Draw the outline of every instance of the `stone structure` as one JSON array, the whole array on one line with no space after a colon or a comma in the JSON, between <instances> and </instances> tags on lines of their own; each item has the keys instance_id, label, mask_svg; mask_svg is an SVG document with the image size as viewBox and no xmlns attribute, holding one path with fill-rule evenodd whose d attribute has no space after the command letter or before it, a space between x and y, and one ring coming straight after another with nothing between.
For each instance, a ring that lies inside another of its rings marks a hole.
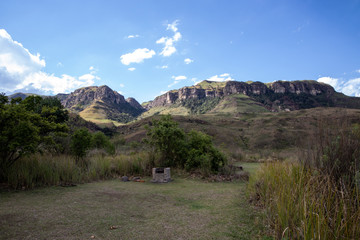
<instances>
[{"instance_id":1,"label":"stone structure","mask_svg":"<svg viewBox=\"0 0 360 240\"><path fill-rule=\"evenodd\" d=\"M155 183L166 183L171 181L170 168L153 168L152 171L152 175L153 177L152 182Z\"/></svg>"}]
</instances>

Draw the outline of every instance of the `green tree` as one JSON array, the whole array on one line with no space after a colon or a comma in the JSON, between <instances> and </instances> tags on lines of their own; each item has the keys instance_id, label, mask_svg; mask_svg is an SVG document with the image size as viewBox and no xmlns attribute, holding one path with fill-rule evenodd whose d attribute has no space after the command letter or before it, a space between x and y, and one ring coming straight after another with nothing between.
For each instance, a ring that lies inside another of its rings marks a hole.
<instances>
[{"instance_id":1,"label":"green tree","mask_svg":"<svg viewBox=\"0 0 360 240\"><path fill-rule=\"evenodd\" d=\"M21 157L27 154L36 152L38 148L40 141L39 133L41 129L34 122L40 122L40 115L27 111L23 105L18 104L14 101L10 104L8 104L7 97L1 93L0 99L0 179L4 177L6 170Z\"/></svg>"},{"instance_id":2,"label":"green tree","mask_svg":"<svg viewBox=\"0 0 360 240\"><path fill-rule=\"evenodd\" d=\"M77 130L76 130L72 136L71 139L71 150L72 152L75 156L77 162L79 163L79 161L83 159L83 158L86 154L86 151L90 149L92 137L90 132L85 128L81 128Z\"/></svg>"},{"instance_id":3,"label":"green tree","mask_svg":"<svg viewBox=\"0 0 360 240\"><path fill-rule=\"evenodd\" d=\"M177 123L173 121L170 115L162 116L160 120L154 120L152 123L152 127L148 126L147 129L147 141L154 149L154 150L160 154L160 160L159 164L163 166L174 166L184 168L189 171L200 169L206 174L218 172L226 163L226 158L219 150L214 147L211 137L202 132L192 131L187 134L180 128Z\"/></svg>"},{"instance_id":4,"label":"green tree","mask_svg":"<svg viewBox=\"0 0 360 240\"><path fill-rule=\"evenodd\" d=\"M160 154L160 159L159 164L162 166L179 166L183 167L186 160L187 152L186 145L185 132L180 128L179 128L177 123L173 121L171 115L162 116L160 120L154 120L152 123L152 127L147 126L147 143L154 148L154 150Z\"/></svg>"},{"instance_id":5,"label":"green tree","mask_svg":"<svg viewBox=\"0 0 360 240\"><path fill-rule=\"evenodd\" d=\"M26 110L35 114L37 114L41 117L36 119L33 123L40 128L39 134L41 145L40 143L39 150L41 151L45 150L50 151L59 152L62 147L62 143L61 138L66 137L69 129L66 123L68 119L68 111L64 109L59 99L52 97L29 96L19 103L24 106Z\"/></svg>"},{"instance_id":6,"label":"green tree","mask_svg":"<svg viewBox=\"0 0 360 240\"><path fill-rule=\"evenodd\" d=\"M220 168L226 164L226 159L224 155L217 149L213 146L212 138L208 135L204 133L192 130L188 134L188 144L189 154L185 166L187 170L191 170L199 168L203 170L203 171L207 173L214 172L218 172Z\"/></svg>"},{"instance_id":7,"label":"green tree","mask_svg":"<svg viewBox=\"0 0 360 240\"><path fill-rule=\"evenodd\" d=\"M109 139L104 133L99 131L99 132L94 133L92 136L91 147L93 148L104 149L110 154L114 154L115 148L113 144L109 141Z\"/></svg>"}]
</instances>

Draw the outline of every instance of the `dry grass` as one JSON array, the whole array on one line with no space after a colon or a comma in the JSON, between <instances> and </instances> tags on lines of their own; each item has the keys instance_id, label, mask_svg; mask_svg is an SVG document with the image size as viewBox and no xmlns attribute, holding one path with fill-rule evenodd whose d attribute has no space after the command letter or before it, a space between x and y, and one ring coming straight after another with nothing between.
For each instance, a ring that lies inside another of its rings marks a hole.
<instances>
[{"instance_id":1,"label":"dry grass","mask_svg":"<svg viewBox=\"0 0 360 240\"><path fill-rule=\"evenodd\" d=\"M274 236L278 239L360 239L360 229L358 225L360 220L360 196L359 189L349 187L344 185L340 186L329 176L319 174L319 172L306 169L298 164L293 164L277 162L263 165L257 175L252 181L250 191L255 201L266 208L268 215L268 220L274 230Z\"/></svg>"}]
</instances>

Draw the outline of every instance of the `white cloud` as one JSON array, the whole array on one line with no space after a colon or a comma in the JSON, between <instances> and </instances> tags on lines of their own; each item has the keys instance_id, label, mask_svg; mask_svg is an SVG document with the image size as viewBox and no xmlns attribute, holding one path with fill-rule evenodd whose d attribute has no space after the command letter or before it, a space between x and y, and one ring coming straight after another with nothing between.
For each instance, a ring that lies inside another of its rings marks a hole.
<instances>
[{"instance_id":1,"label":"white cloud","mask_svg":"<svg viewBox=\"0 0 360 240\"><path fill-rule=\"evenodd\" d=\"M128 68L129 71L133 71L137 69L133 67L130 68Z\"/></svg>"},{"instance_id":2,"label":"white cloud","mask_svg":"<svg viewBox=\"0 0 360 240\"><path fill-rule=\"evenodd\" d=\"M164 65L159 68L163 69L167 69L169 67L166 65Z\"/></svg>"},{"instance_id":3,"label":"white cloud","mask_svg":"<svg viewBox=\"0 0 360 240\"><path fill-rule=\"evenodd\" d=\"M151 58L156 54L154 50L150 50L146 48L141 48L143 49L138 48L140 49L136 49L134 52L125 54L120 57L121 58L121 62L125 65L128 65L132 63L140 63L144 61L144 59L148 59Z\"/></svg>"},{"instance_id":4,"label":"white cloud","mask_svg":"<svg viewBox=\"0 0 360 240\"><path fill-rule=\"evenodd\" d=\"M337 92L341 92L349 96L353 96L360 97L360 78L351 79L345 82L346 81L338 81L340 80L336 78L326 77L322 77L317 80L318 82L322 82L331 85Z\"/></svg>"},{"instance_id":5,"label":"white cloud","mask_svg":"<svg viewBox=\"0 0 360 240\"><path fill-rule=\"evenodd\" d=\"M189 64L195 61L189 58L185 58L187 59L184 59L185 64Z\"/></svg>"},{"instance_id":6,"label":"white cloud","mask_svg":"<svg viewBox=\"0 0 360 240\"><path fill-rule=\"evenodd\" d=\"M29 90L45 94L55 94L61 92L68 92L77 88L94 84L95 80L101 79L92 73L83 75L78 78L64 74L60 77L47 73L41 70L46 66L45 60L40 58L39 52L35 55L31 53L20 43L12 39L5 29L0 29L0 90L8 92Z\"/></svg>"},{"instance_id":7,"label":"white cloud","mask_svg":"<svg viewBox=\"0 0 360 240\"><path fill-rule=\"evenodd\" d=\"M172 79L174 79L174 82L168 85L168 87L171 87L175 85L181 81L184 80L188 79L186 78L188 77L184 76L180 75L182 76L172 76Z\"/></svg>"},{"instance_id":8,"label":"white cloud","mask_svg":"<svg viewBox=\"0 0 360 240\"><path fill-rule=\"evenodd\" d=\"M359 69L355 71L358 73L360 73L360 69Z\"/></svg>"},{"instance_id":9,"label":"white cloud","mask_svg":"<svg viewBox=\"0 0 360 240\"><path fill-rule=\"evenodd\" d=\"M226 73L220 75L218 75L220 76L216 75L209 78L207 78L207 80L212 81L221 82L226 81L230 81L235 80L231 78L230 74Z\"/></svg>"},{"instance_id":10,"label":"white cloud","mask_svg":"<svg viewBox=\"0 0 360 240\"><path fill-rule=\"evenodd\" d=\"M135 35L128 35L127 37L128 39L135 38L141 37L137 34Z\"/></svg>"},{"instance_id":11,"label":"white cloud","mask_svg":"<svg viewBox=\"0 0 360 240\"><path fill-rule=\"evenodd\" d=\"M178 30L177 26L179 22L179 20L176 20L172 23L167 25L167 30L171 30L176 33Z\"/></svg>"},{"instance_id":12,"label":"white cloud","mask_svg":"<svg viewBox=\"0 0 360 240\"><path fill-rule=\"evenodd\" d=\"M95 67L91 66L89 68L90 71L94 70L94 68Z\"/></svg>"},{"instance_id":13,"label":"white cloud","mask_svg":"<svg viewBox=\"0 0 360 240\"><path fill-rule=\"evenodd\" d=\"M347 95L352 96L360 97L360 78L355 78L357 79L352 79L348 81L345 83L344 84L342 88L342 92Z\"/></svg>"},{"instance_id":14,"label":"white cloud","mask_svg":"<svg viewBox=\"0 0 360 240\"><path fill-rule=\"evenodd\" d=\"M338 88L339 80L335 78L327 77L321 77L316 81L321 82L331 85L333 88L334 86L334 89L338 91L339 90Z\"/></svg>"},{"instance_id":15,"label":"white cloud","mask_svg":"<svg viewBox=\"0 0 360 240\"><path fill-rule=\"evenodd\" d=\"M164 46L161 52L160 51L160 55L165 56L170 56L177 51L174 45L174 43L179 41L180 40L182 36L180 32L178 32L178 30L177 26L179 21L177 20L172 23L167 25L167 30L170 30L174 32L174 36L172 37L163 37L157 40L156 43L159 44L164 44Z\"/></svg>"},{"instance_id":16,"label":"white cloud","mask_svg":"<svg viewBox=\"0 0 360 240\"><path fill-rule=\"evenodd\" d=\"M122 88L126 86L125 85L121 83L119 86Z\"/></svg>"}]
</instances>

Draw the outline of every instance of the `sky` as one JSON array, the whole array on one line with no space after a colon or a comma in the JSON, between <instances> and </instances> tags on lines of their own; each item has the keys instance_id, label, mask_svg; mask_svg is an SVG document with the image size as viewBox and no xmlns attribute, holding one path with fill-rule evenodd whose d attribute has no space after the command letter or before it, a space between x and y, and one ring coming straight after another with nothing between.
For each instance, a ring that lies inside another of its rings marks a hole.
<instances>
[{"instance_id":1,"label":"sky","mask_svg":"<svg viewBox=\"0 0 360 240\"><path fill-rule=\"evenodd\" d=\"M31 0L0 0L0 91L9 94L16 92L27 92L48 95L60 93L69 93L80 87L106 85L126 97L133 97L141 103L150 100L170 90L193 85L201 80L225 81L229 80L271 82L279 80L316 80L330 84L338 91L350 96L360 96L360 0L184 0L180 1L170 0L115 0L53 0L49 1Z\"/></svg>"}]
</instances>

